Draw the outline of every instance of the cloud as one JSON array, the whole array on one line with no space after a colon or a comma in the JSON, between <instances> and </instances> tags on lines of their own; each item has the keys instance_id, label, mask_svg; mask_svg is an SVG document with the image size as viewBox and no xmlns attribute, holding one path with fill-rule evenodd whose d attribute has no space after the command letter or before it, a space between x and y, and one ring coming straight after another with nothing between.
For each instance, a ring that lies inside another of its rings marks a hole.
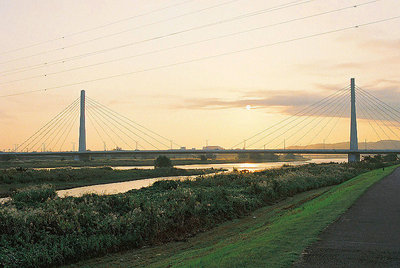
<instances>
[{"instance_id":1,"label":"cloud","mask_svg":"<svg viewBox=\"0 0 400 268\"><path fill-rule=\"evenodd\" d=\"M294 114L302 109L320 101L329 94L307 92L289 91L255 91L246 93L236 99L208 98L198 99L200 98L187 99L179 104L172 106L176 109L200 109L215 110L222 109L245 108L248 104L254 109L264 109L270 112L274 112L286 114ZM339 97L334 100L339 100Z\"/></svg>"},{"instance_id":2,"label":"cloud","mask_svg":"<svg viewBox=\"0 0 400 268\"><path fill-rule=\"evenodd\" d=\"M244 109L248 104L254 109L262 109L269 113L276 113L288 115L294 115L302 111L300 115L307 116L338 117L349 117L350 113L350 91L346 94L340 93L332 96L333 88L339 89L337 86L329 85L320 85L323 89L331 90L331 92L324 91L315 93L311 92L287 91L255 91L244 93L236 99L212 98L199 98L185 99L179 104L173 105L172 108L177 109L211 110L230 109ZM364 92L365 91L394 108L400 111L397 107L400 107L400 101L398 97L400 93L400 87L385 87L383 83L381 88L377 87L357 91L358 116L359 119L371 118L376 120L389 119L393 118L393 109L390 113L378 100ZM396 81L385 81L391 83ZM377 84L383 81L376 81ZM331 95L332 97L325 99Z\"/></svg>"}]
</instances>

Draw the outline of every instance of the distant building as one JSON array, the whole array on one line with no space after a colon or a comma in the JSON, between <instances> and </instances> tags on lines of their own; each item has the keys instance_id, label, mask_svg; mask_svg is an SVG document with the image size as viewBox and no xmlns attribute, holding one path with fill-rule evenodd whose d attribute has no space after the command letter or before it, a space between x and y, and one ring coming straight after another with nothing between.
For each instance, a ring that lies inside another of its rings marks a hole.
<instances>
[{"instance_id":1,"label":"distant building","mask_svg":"<svg viewBox=\"0 0 400 268\"><path fill-rule=\"evenodd\" d=\"M203 150L224 150L224 148L220 146L205 146L204 145Z\"/></svg>"},{"instance_id":2,"label":"distant building","mask_svg":"<svg viewBox=\"0 0 400 268\"><path fill-rule=\"evenodd\" d=\"M186 150L186 147L180 147L180 150Z\"/></svg>"}]
</instances>

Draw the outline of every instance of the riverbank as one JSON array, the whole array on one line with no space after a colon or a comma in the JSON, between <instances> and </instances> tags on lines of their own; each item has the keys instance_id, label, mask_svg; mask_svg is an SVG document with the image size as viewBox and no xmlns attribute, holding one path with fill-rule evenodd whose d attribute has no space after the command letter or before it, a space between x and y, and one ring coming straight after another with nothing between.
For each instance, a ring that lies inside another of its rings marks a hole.
<instances>
[{"instance_id":1,"label":"riverbank","mask_svg":"<svg viewBox=\"0 0 400 268\"><path fill-rule=\"evenodd\" d=\"M223 170L213 169L182 169L172 168L142 169L114 170L109 167L104 167L100 168L87 168L73 169L69 168L42 170L28 169L22 168L14 169L0 170L0 197L8 197L14 191L18 189L45 184L50 184L54 186L56 190L62 190L79 187L101 184L120 182L131 181L150 178L201 175L215 173Z\"/></svg>"},{"instance_id":2,"label":"riverbank","mask_svg":"<svg viewBox=\"0 0 400 268\"><path fill-rule=\"evenodd\" d=\"M50 168L73 167L100 167L109 166L113 167L118 166L124 167L125 166L129 167L142 166L154 166L154 159L143 159L145 160L137 159L98 159L87 161L58 160L45 159L47 160L18 160L0 161L0 169L15 168L15 167L28 168ZM251 160L253 159L210 159L206 160L194 159L171 159L173 166L182 165L193 165L216 164L246 163L261 163L282 162L305 161L310 159L299 156L295 156L295 158L289 159L284 158L271 160L265 159Z\"/></svg>"},{"instance_id":3,"label":"riverbank","mask_svg":"<svg viewBox=\"0 0 400 268\"><path fill-rule=\"evenodd\" d=\"M192 267L290 267L298 259L305 248L318 238L318 234L328 225L336 219L345 211L373 184L390 174L396 167L392 167L368 172L339 185L326 187L301 193L280 202L275 205L264 207L255 211L248 216L222 224L214 229L183 241L170 243L153 247L127 251L85 261L80 262L69 267Z\"/></svg>"},{"instance_id":4,"label":"riverbank","mask_svg":"<svg viewBox=\"0 0 400 268\"><path fill-rule=\"evenodd\" d=\"M245 216L259 208L308 190L339 184L382 164L370 164L362 162L350 164L312 164L296 167L285 167L253 173L240 173L222 174L185 181L169 181L157 182L153 186L116 195L106 196L88 195L78 198L73 197L48 199L43 202L33 202L10 201L0 208L0 230L2 237L0 251L0 264L11 266L46 266L63 264L122 250L186 239L226 221Z\"/></svg>"}]
</instances>

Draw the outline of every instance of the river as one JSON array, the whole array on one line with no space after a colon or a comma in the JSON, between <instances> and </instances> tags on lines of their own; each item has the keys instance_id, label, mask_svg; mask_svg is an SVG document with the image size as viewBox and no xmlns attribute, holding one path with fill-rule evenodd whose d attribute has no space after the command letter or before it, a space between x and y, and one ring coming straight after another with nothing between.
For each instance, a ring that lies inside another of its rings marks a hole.
<instances>
[{"instance_id":1,"label":"river","mask_svg":"<svg viewBox=\"0 0 400 268\"><path fill-rule=\"evenodd\" d=\"M105 195L123 193L133 189L138 189L152 185L154 182L162 180L181 180L198 177L197 176L184 176L164 177L145 179L123 182L103 184L81 187L57 191L58 196L62 197L71 196L77 197L88 193L92 193ZM175 166L176 168L189 169L200 169L213 168L218 169L222 168L231 171L235 168L238 170L245 170L254 171L280 167L285 164L292 165L300 165L310 163L318 163L341 162L347 162L347 159L343 158L328 158L324 159L314 159L305 161L285 162L250 163L241 163L219 164L208 164L186 165L181 165ZM138 168L148 169L154 167L146 166L123 166L119 167L112 167L118 170ZM0 203L9 200L4 198L0 199Z\"/></svg>"}]
</instances>

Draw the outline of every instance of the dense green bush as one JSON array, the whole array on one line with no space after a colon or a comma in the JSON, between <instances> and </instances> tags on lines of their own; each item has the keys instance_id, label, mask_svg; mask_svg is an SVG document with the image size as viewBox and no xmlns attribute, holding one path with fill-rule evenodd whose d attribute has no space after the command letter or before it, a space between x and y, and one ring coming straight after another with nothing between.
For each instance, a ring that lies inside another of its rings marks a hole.
<instances>
[{"instance_id":1,"label":"dense green bush","mask_svg":"<svg viewBox=\"0 0 400 268\"><path fill-rule=\"evenodd\" d=\"M32 203L43 202L49 199L56 197L57 193L56 195L55 187L51 185L46 184L42 184L44 185L30 187L21 189L14 192L11 196L12 200L15 202Z\"/></svg>"},{"instance_id":2,"label":"dense green bush","mask_svg":"<svg viewBox=\"0 0 400 268\"><path fill-rule=\"evenodd\" d=\"M156 243L183 239L228 220L244 216L258 208L304 191L325 186L338 184L369 170L375 166L365 163L353 164L312 164L296 167L285 166L281 168L252 173L238 173L220 174L183 181L165 181L156 183L151 187L135 190L122 194L105 196L87 195L77 198L73 197L50 199L32 206L23 206L13 200L0 207L0 266L19 267L54 266L129 248L135 248Z\"/></svg>"},{"instance_id":3,"label":"dense green bush","mask_svg":"<svg viewBox=\"0 0 400 268\"><path fill-rule=\"evenodd\" d=\"M156 158L154 162L154 167L157 168L168 168L173 166L171 161L168 157L164 156L160 156Z\"/></svg>"}]
</instances>

